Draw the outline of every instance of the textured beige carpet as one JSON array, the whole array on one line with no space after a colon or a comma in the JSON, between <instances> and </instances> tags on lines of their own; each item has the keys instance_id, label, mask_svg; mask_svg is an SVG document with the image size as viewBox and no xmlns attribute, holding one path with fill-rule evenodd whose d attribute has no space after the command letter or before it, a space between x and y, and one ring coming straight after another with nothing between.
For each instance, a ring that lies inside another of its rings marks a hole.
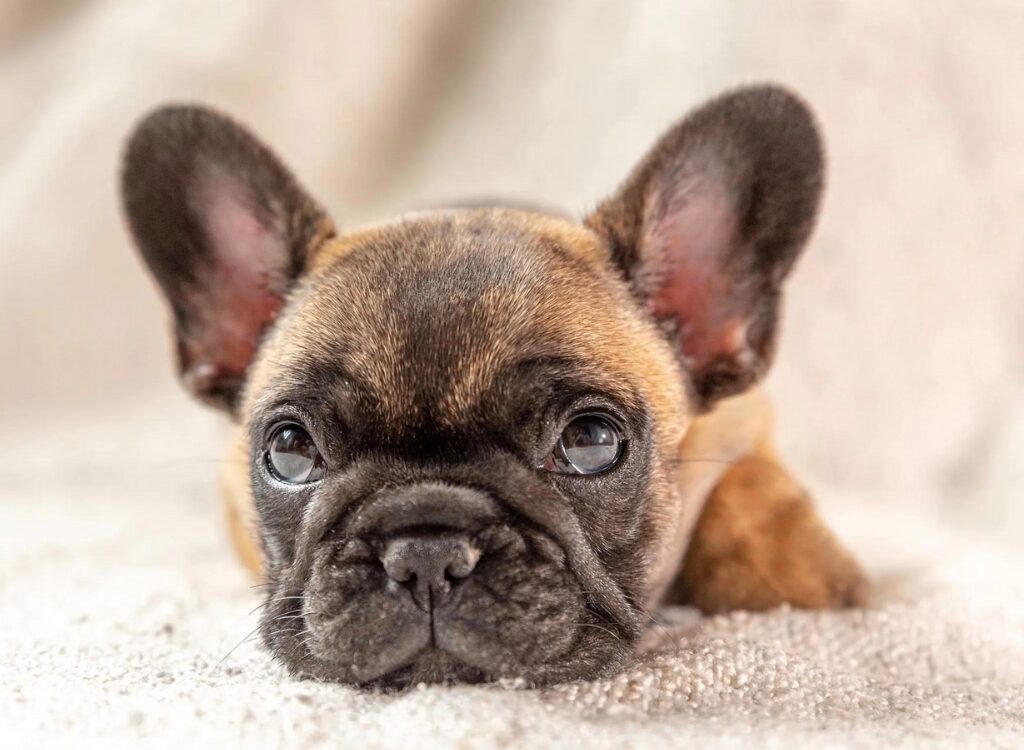
<instances>
[{"instance_id":1,"label":"textured beige carpet","mask_svg":"<svg viewBox=\"0 0 1024 750\"><path fill-rule=\"evenodd\" d=\"M289 679L251 639L258 597L228 549L211 481L215 426L204 414L184 410L175 402L68 427L60 433L27 430L17 444L4 445L0 514L0 747L102 746L311 748L315 747L706 747L916 747L927 743L949 747L1024 747L1024 553L977 544L916 518L840 513L832 517L874 569L878 588L874 605L865 611L818 613L790 611L703 618L686 609L666 610L651 633L652 651L615 679L532 691L510 686L417 689L394 697ZM47 453L63 450L69 458L56 468Z\"/></svg>"}]
</instances>

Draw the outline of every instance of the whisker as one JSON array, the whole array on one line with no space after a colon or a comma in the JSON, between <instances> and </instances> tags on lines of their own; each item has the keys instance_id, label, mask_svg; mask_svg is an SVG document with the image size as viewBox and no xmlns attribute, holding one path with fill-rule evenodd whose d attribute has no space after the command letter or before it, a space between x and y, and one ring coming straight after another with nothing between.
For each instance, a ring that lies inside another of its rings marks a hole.
<instances>
[{"instance_id":1,"label":"whisker","mask_svg":"<svg viewBox=\"0 0 1024 750\"><path fill-rule=\"evenodd\" d=\"M610 629L598 624L590 623L577 623L577 626L582 628L587 627L595 628L603 631L607 633L618 641L622 641L621 636Z\"/></svg>"},{"instance_id":2,"label":"whisker","mask_svg":"<svg viewBox=\"0 0 1024 750\"><path fill-rule=\"evenodd\" d=\"M275 617L270 620L269 623L273 623L290 621L305 618L305 614L295 614L293 615L284 615Z\"/></svg>"},{"instance_id":3,"label":"whisker","mask_svg":"<svg viewBox=\"0 0 1024 750\"><path fill-rule=\"evenodd\" d=\"M302 599L303 595L295 595L297 596L276 597L267 600L253 608L248 614L252 614L262 608L285 601L297 599Z\"/></svg>"},{"instance_id":4,"label":"whisker","mask_svg":"<svg viewBox=\"0 0 1024 750\"><path fill-rule=\"evenodd\" d=\"M653 625L671 641L676 650L680 649L682 645L679 639L678 633L662 621L658 619L658 612L646 613L649 625Z\"/></svg>"},{"instance_id":5,"label":"whisker","mask_svg":"<svg viewBox=\"0 0 1024 750\"><path fill-rule=\"evenodd\" d=\"M673 462L676 464L703 463L709 463L729 465L734 465L739 462L737 460L716 458L709 458L697 457L695 458L688 458L678 459Z\"/></svg>"},{"instance_id":6,"label":"whisker","mask_svg":"<svg viewBox=\"0 0 1024 750\"><path fill-rule=\"evenodd\" d=\"M234 646L211 668L210 673L215 672L221 665L227 659L241 646L245 643L249 641L250 638L259 631L261 625L258 625L245 636Z\"/></svg>"},{"instance_id":7,"label":"whisker","mask_svg":"<svg viewBox=\"0 0 1024 750\"><path fill-rule=\"evenodd\" d=\"M284 627L270 632L266 634L268 638L272 638L286 633L290 633L297 637L301 636L304 633L309 633L308 629L303 630L296 633L294 630L287 627Z\"/></svg>"},{"instance_id":8,"label":"whisker","mask_svg":"<svg viewBox=\"0 0 1024 750\"><path fill-rule=\"evenodd\" d=\"M305 653L307 657L314 657L309 647L311 642L313 638L312 633L300 641L299 646Z\"/></svg>"}]
</instances>

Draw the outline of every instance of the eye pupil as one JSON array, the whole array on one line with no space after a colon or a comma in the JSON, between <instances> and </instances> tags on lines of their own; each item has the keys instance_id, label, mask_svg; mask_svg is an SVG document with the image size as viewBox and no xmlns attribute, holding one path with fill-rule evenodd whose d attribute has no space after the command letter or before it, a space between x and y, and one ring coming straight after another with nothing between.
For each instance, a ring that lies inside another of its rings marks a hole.
<instances>
[{"instance_id":1,"label":"eye pupil","mask_svg":"<svg viewBox=\"0 0 1024 750\"><path fill-rule=\"evenodd\" d=\"M293 423L277 428L272 434L268 442L267 455L268 464L273 474L282 481L293 484L302 484L318 480L323 474L322 460L314 442L306 430Z\"/></svg>"},{"instance_id":2,"label":"eye pupil","mask_svg":"<svg viewBox=\"0 0 1024 750\"><path fill-rule=\"evenodd\" d=\"M618 430L610 421L598 415L584 415L575 419L567 425L551 458L552 468L563 473L588 475L601 472L613 466L620 456L622 443Z\"/></svg>"}]
</instances>

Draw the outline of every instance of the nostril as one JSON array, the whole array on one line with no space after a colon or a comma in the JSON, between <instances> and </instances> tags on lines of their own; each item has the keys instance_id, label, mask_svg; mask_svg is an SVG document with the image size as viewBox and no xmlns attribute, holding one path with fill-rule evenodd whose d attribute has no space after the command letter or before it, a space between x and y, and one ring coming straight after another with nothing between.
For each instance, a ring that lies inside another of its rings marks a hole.
<instances>
[{"instance_id":1,"label":"nostril","mask_svg":"<svg viewBox=\"0 0 1024 750\"><path fill-rule=\"evenodd\" d=\"M389 543L380 557L381 562L388 577L392 580L400 583L404 583L408 581L414 576L409 564L408 556L404 550Z\"/></svg>"},{"instance_id":2,"label":"nostril","mask_svg":"<svg viewBox=\"0 0 1024 750\"><path fill-rule=\"evenodd\" d=\"M436 601L450 592L453 583L470 575L479 561L480 551L466 536L459 534L402 535L388 540L380 557L384 569L389 578L411 590L417 602Z\"/></svg>"},{"instance_id":3,"label":"nostril","mask_svg":"<svg viewBox=\"0 0 1024 750\"><path fill-rule=\"evenodd\" d=\"M468 577L475 568L480 556L480 550L471 544L467 543L464 548L458 550L458 552L448 564L445 571L447 577L458 579Z\"/></svg>"}]
</instances>

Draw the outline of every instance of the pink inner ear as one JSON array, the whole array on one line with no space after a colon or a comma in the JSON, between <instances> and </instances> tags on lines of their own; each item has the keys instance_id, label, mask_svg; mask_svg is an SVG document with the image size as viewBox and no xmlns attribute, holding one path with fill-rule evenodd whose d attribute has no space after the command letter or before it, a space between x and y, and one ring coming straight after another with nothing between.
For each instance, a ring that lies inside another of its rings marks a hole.
<instances>
[{"instance_id":1,"label":"pink inner ear","mask_svg":"<svg viewBox=\"0 0 1024 750\"><path fill-rule=\"evenodd\" d=\"M642 241L650 278L645 280L650 313L658 320L672 319L678 323L685 363L694 371L699 371L714 360L724 357L742 357L747 353L745 316L733 280L728 277L724 265L737 238L736 212L732 201L721 184L716 181L689 181L676 187L671 197L661 205L658 215L645 217L645 236Z\"/></svg>"},{"instance_id":2,"label":"pink inner ear","mask_svg":"<svg viewBox=\"0 0 1024 750\"><path fill-rule=\"evenodd\" d=\"M254 354L260 333L273 319L281 306L282 296L278 291L287 251L272 227L266 226L260 219L256 205L246 188L233 178L223 173L211 173L202 183L197 196L198 213L202 218L214 266L197 302L197 310L201 317L201 339L189 343L192 362L210 371L211 364L216 377L239 377L244 374Z\"/></svg>"}]
</instances>

